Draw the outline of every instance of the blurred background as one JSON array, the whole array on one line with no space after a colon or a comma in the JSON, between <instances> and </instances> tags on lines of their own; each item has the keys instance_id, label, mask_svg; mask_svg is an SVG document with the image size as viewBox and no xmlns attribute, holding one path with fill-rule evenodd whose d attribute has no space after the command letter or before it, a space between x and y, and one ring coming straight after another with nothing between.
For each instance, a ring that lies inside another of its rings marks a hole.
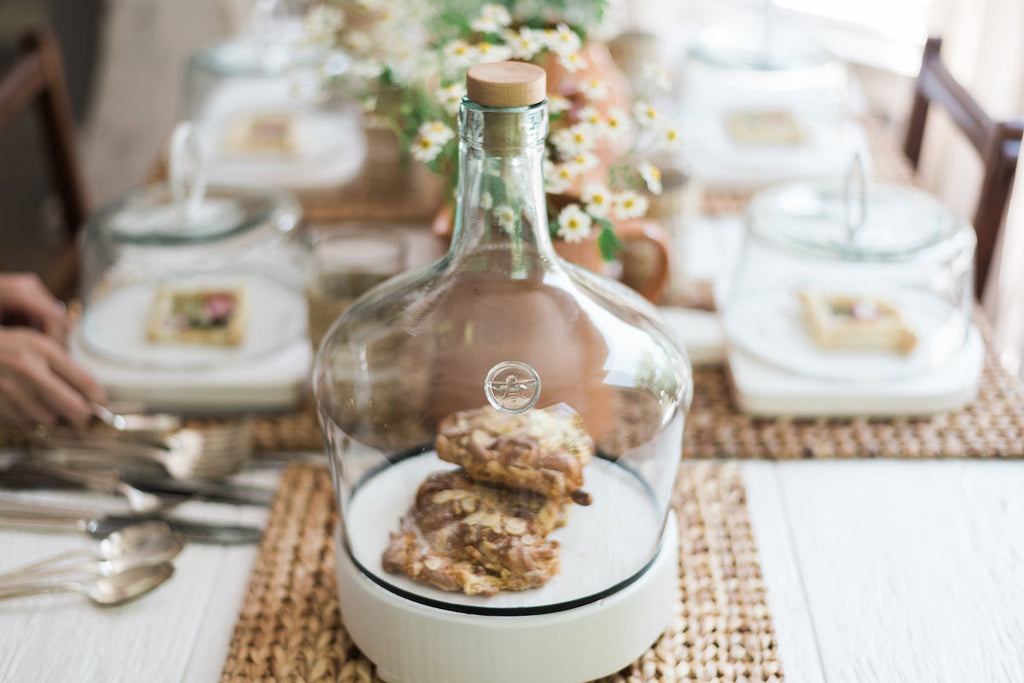
<instances>
[{"instance_id":1,"label":"blurred background","mask_svg":"<svg viewBox=\"0 0 1024 683\"><path fill-rule=\"evenodd\" d=\"M185 70L191 53L243 30L254 0L0 0L0 68L9 62L18 36L27 26L44 21L53 27L64 52L64 66L86 173L90 207L100 206L148 177L174 123L180 119ZM897 140L902 137L923 45L930 34L944 37L943 59L993 117L1012 118L1024 110L1024 48L1019 38L1024 27L1024 4L1018 0L860 0L777 0L773 2L733 0L612 0L606 24L610 35L626 29L643 29L659 37L670 68L681 63L684 48L700 28L714 22L757 21L769 8L775 18L811 29L822 44L850 65L860 87L865 112L884 122ZM0 137L0 257L9 269L35 270L37 247L47 243L59 228L59 216L39 149L37 121L26 115ZM985 306L998 325L998 340L1007 347L1006 364L1019 368L1024 334L1024 280L1008 264L1024 262L1024 198L1018 190L1010 208L997 287L991 287ZM980 167L974 155L937 115L927 129L921 183L961 214L970 215Z\"/></svg>"}]
</instances>

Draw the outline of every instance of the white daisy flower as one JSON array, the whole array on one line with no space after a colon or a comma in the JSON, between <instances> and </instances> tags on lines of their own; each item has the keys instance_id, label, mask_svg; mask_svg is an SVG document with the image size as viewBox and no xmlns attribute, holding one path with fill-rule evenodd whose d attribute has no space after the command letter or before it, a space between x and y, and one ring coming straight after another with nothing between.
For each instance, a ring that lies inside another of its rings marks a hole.
<instances>
[{"instance_id":1,"label":"white daisy flower","mask_svg":"<svg viewBox=\"0 0 1024 683\"><path fill-rule=\"evenodd\" d=\"M567 242L572 243L578 242L590 236L592 224L592 218L576 204L569 204L559 213L558 220L559 228L556 233Z\"/></svg>"},{"instance_id":2,"label":"white daisy flower","mask_svg":"<svg viewBox=\"0 0 1024 683\"><path fill-rule=\"evenodd\" d=\"M659 123L661 119L661 115L658 109L648 102L642 101L637 101L634 108L634 114L639 125L648 127L653 126Z\"/></svg>"},{"instance_id":3,"label":"white daisy flower","mask_svg":"<svg viewBox=\"0 0 1024 683\"><path fill-rule=\"evenodd\" d=\"M551 141L562 157L573 157L587 152L593 149L596 141L592 129L585 125L578 124L567 128L560 128L551 135Z\"/></svg>"},{"instance_id":4,"label":"white daisy flower","mask_svg":"<svg viewBox=\"0 0 1024 683\"><path fill-rule=\"evenodd\" d=\"M478 61L484 63L505 61L511 58L512 54L511 48L506 45L494 44L483 41L475 45L475 50L478 57Z\"/></svg>"},{"instance_id":5,"label":"white daisy flower","mask_svg":"<svg viewBox=\"0 0 1024 683\"><path fill-rule=\"evenodd\" d=\"M542 36L542 32L535 29L524 27L518 31L508 30L502 33L506 43L512 51L512 56L519 59L527 60L531 59L545 47Z\"/></svg>"},{"instance_id":6,"label":"white daisy flower","mask_svg":"<svg viewBox=\"0 0 1024 683\"><path fill-rule=\"evenodd\" d=\"M587 105L579 110L577 114L578 125L585 126L594 131L600 131L604 129L605 119L601 112L594 105Z\"/></svg>"},{"instance_id":7,"label":"white daisy flower","mask_svg":"<svg viewBox=\"0 0 1024 683\"><path fill-rule=\"evenodd\" d=\"M661 133L661 140L668 148L677 148L683 144L683 137L682 132L678 124L673 124L665 127Z\"/></svg>"},{"instance_id":8,"label":"white daisy flower","mask_svg":"<svg viewBox=\"0 0 1024 683\"><path fill-rule=\"evenodd\" d=\"M563 56L578 52L582 45L581 37L565 24L560 24L554 29L545 31L544 36L547 47L554 52Z\"/></svg>"},{"instance_id":9,"label":"white daisy flower","mask_svg":"<svg viewBox=\"0 0 1024 683\"><path fill-rule=\"evenodd\" d=\"M493 204L493 198L490 193L485 191L481 194L479 202L480 207L486 210L492 208Z\"/></svg>"},{"instance_id":10,"label":"white daisy flower","mask_svg":"<svg viewBox=\"0 0 1024 683\"><path fill-rule=\"evenodd\" d=\"M438 90L435 94L435 100L440 104L449 115L454 116L458 114L459 109L463 97L466 93L465 86L461 83L454 83Z\"/></svg>"},{"instance_id":11,"label":"white daisy flower","mask_svg":"<svg viewBox=\"0 0 1024 683\"><path fill-rule=\"evenodd\" d=\"M440 152L443 146L429 137L418 136L414 142L411 152L414 158L425 163L429 163L433 161Z\"/></svg>"},{"instance_id":12,"label":"white daisy flower","mask_svg":"<svg viewBox=\"0 0 1024 683\"><path fill-rule=\"evenodd\" d=\"M583 189L582 198L588 214L598 217L606 217L612 208L612 197L606 186L600 183L590 183Z\"/></svg>"},{"instance_id":13,"label":"white daisy flower","mask_svg":"<svg viewBox=\"0 0 1024 683\"><path fill-rule=\"evenodd\" d=\"M579 85L579 90L591 101L601 101L608 98L610 90L607 82L599 78L593 78L586 80Z\"/></svg>"},{"instance_id":14,"label":"white daisy flower","mask_svg":"<svg viewBox=\"0 0 1024 683\"><path fill-rule=\"evenodd\" d=\"M544 165L545 187L546 191L550 193L557 194L562 193L569 189L576 176L572 174L572 169L562 164L555 164L549 160L545 160Z\"/></svg>"},{"instance_id":15,"label":"white daisy flower","mask_svg":"<svg viewBox=\"0 0 1024 683\"><path fill-rule=\"evenodd\" d=\"M481 7L480 13L474 20L470 22L470 27L475 31L483 33L495 33L508 26L511 22L511 17L505 6L494 4L486 4Z\"/></svg>"},{"instance_id":16,"label":"white daisy flower","mask_svg":"<svg viewBox=\"0 0 1024 683\"><path fill-rule=\"evenodd\" d=\"M328 5L315 5L305 16L304 21L306 37L314 45L333 46L337 38L337 34L345 25L345 15L340 8Z\"/></svg>"},{"instance_id":17,"label":"white daisy flower","mask_svg":"<svg viewBox=\"0 0 1024 683\"><path fill-rule=\"evenodd\" d=\"M662 193L662 175L660 169L649 161L644 161L637 165L637 170L646 183L648 189L653 193L659 195Z\"/></svg>"},{"instance_id":18,"label":"white daisy flower","mask_svg":"<svg viewBox=\"0 0 1024 683\"><path fill-rule=\"evenodd\" d=\"M517 221L517 213L513 208L507 205L502 205L497 207L492 211L492 215L500 227L510 232L516 227Z\"/></svg>"},{"instance_id":19,"label":"white daisy flower","mask_svg":"<svg viewBox=\"0 0 1024 683\"><path fill-rule=\"evenodd\" d=\"M611 108L604 122L604 128L607 134L614 140L624 140L629 138L632 133L632 122L628 116L619 108Z\"/></svg>"},{"instance_id":20,"label":"white daisy flower","mask_svg":"<svg viewBox=\"0 0 1024 683\"><path fill-rule=\"evenodd\" d=\"M599 161L595 155L588 152L581 152L573 156L564 164L569 170L574 177L582 174L590 170L598 165Z\"/></svg>"},{"instance_id":21,"label":"white daisy flower","mask_svg":"<svg viewBox=\"0 0 1024 683\"><path fill-rule=\"evenodd\" d=\"M420 135L428 136L442 144L453 138L455 134L451 128L443 122L439 121L429 121L421 125L419 132Z\"/></svg>"},{"instance_id":22,"label":"white daisy flower","mask_svg":"<svg viewBox=\"0 0 1024 683\"><path fill-rule=\"evenodd\" d=\"M467 68L476 62L478 54L476 48L465 41L460 39L456 39L444 45L442 49L445 56L445 61L454 69Z\"/></svg>"},{"instance_id":23,"label":"white daisy flower","mask_svg":"<svg viewBox=\"0 0 1024 683\"><path fill-rule=\"evenodd\" d=\"M583 69L587 67L587 61L578 53L574 52L572 53L559 55L559 63L570 73Z\"/></svg>"},{"instance_id":24,"label":"white daisy flower","mask_svg":"<svg viewBox=\"0 0 1024 683\"><path fill-rule=\"evenodd\" d=\"M648 203L647 199L635 191L631 190L626 190L614 196L612 204L612 212L615 218L621 220L640 217L647 211Z\"/></svg>"},{"instance_id":25,"label":"white daisy flower","mask_svg":"<svg viewBox=\"0 0 1024 683\"><path fill-rule=\"evenodd\" d=\"M567 97L557 94L549 94L547 99L549 114L556 114L564 112L570 109L571 103Z\"/></svg>"},{"instance_id":26,"label":"white daisy flower","mask_svg":"<svg viewBox=\"0 0 1024 683\"><path fill-rule=\"evenodd\" d=\"M415 158L426 163L433 161L447 142L453 138L454 134L450 128L443 123L438 121L426 122L418 129L417 136L413 144L412 153Z\"/></svg>"}]
</instances>

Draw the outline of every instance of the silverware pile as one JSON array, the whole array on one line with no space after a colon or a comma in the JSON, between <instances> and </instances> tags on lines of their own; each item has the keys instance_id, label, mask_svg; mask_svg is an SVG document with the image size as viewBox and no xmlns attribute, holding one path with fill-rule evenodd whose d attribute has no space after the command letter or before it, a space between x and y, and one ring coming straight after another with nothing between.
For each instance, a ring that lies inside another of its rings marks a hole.
<instances>
[{"instance_id":1,"label":"silverware pile","mask_svg":"<svg viewBox=\"0 0 1024 683\"><path fill-rule=\"evenodd\" d=\"M203 427L183 427L181 419L170 414L119 414L96 404L93 411L106 428L82 432L60 427L42 432L31 454L33 459L80 467L111 466L126 470L163 471L172 478L185 480L214 479L236 473L243 468L251 456L253 439L253 421L245 418Z\"/></svg>"},{"instance_id":2,"label":"silverware pile","mask_svg":"<svg viewBox=\"0 0 1024 683\"><path fill-rule=\"evenodd\" d=\"M70 550L0 573L0 600L42 593L77 591L82 593L95 603L106 606L119 604L143 595L160 585L173 574L174 568L172 561L184 547L186 541L166 524L158 520L133 523L108 532L90 547Z\"/></svg>"},{"instance_id":3,"label":"silverware pile","mask_svg":"<svg viewBox=\"0 0 1024 683\"><path fill-rule=\"evenodd\" d=\"M263 529L253 525L223 523L219 509L201 505L180 509L185 502L196 501L268 507L274 492L269 488L242 485L228 479L246 466L252 451L252 420L245 419L199 427L185 427L179 417L165 414L118 413L97 405L93 409L100 423L84 433L61 427L43 431L24 457L0 464L0 527L34 531L81 531L90 537L91 547L67 551L0 573L0 600L41 593L77 591L98 605L114 605L130 600L159 586L174 573L173 561L187 541L225 545L258 543Z\"/></svg>"},{"instance_id":4,"label":"silverware pile","mask_svg":"<svg viewBox=\"0 0 1024 683\"><path fill-rule=\"evenodd\" d=\"M122 526L144 520L158 520L193 541L226 545L256 543L263 534L259 528L247 525L227 524L173 515L174 508L192 499L241 505L267 506L273 493L268 489L218 481L191 481L144 479L131 483L116 469L81 468L41 461L23 460L11 463L0 471L0 485L4 488L26 490L72 488L116 496L125 502L128 508L125 512L112 511L108 500L99 501L102 505L78 507L0 496L0 528L54 531L83 531L95 537L104 536Z\"/></svg>"}]
</instances>

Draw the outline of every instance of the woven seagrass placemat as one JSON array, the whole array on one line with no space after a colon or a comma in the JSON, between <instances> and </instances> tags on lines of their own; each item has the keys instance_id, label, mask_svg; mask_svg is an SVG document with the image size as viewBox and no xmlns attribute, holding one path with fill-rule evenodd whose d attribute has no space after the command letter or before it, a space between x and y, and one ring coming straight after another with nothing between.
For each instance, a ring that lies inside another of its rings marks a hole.
<instances>
[{"instance_id":1,"label":"woven seagrass placemat","mask_svg":"<svg viewBox=\"0 0 1024 683\"><path fill-rule=\"evenodd\" d=\"M718 463L684 463L677 481L674 504L680 518L679 600L674 620L659 640L631 665L603 681L629 683L689 680L738 680L778 682L784 679L738 466ZM221 681L288 680L372 683L378 681L374 668L351 641L340 614L336 584L334 531L338 516L327 470L321 466L293 463L284 471L242 610L237 621Z\"/></svg>"}]
</instances>

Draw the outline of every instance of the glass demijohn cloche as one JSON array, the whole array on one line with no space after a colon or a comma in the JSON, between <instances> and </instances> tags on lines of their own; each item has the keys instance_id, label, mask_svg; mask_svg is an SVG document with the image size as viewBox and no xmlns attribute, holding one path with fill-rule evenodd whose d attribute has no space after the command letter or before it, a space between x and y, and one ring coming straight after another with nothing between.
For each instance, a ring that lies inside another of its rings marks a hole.
<instances>
[{"instance_id":1,"label":"glass demijohn cloche","mask_svg":"<svg viewBox=\"0 0 1024 683\"><path fill-rule=\"evenodd\" d=\"M670 504L693 382L688 362L647 302L623 286L557 258L548 233L542 170L548 116L543 69L528 64L508 62L471 67L459 117L460 157L455 233L448 254L428 267L389 280L357 300L327 333L314 364L314 390L341 516L338 548L341 607L350 633L387 681L582 681L611 673L641 654L667 625L672 609L678 532Z\"/></svg>"}]
</instances>

